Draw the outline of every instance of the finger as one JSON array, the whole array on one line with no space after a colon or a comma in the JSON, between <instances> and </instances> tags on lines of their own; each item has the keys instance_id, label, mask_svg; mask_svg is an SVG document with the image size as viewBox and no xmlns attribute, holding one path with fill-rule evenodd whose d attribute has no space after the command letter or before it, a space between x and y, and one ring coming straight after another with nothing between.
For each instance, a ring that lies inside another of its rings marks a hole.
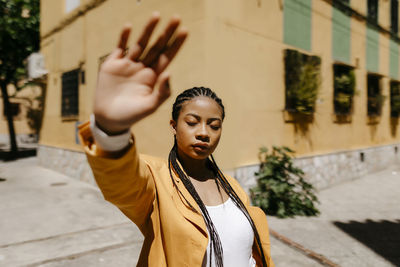
<instances>
[{"instance_id":1,"label":"finger","mask_svg":"<svg viewBox=\"0 0 400 267\"><path fill-rule=\"evenodd\" d=\"M171 38L178 27L180 23L180 21L179 17L175 16L171 18L171 19L163 33L161 34L156 42L150 49L143 59L141 61L147 66L151 65L153 62L157 60L159 56L165 48Z\"/></svg>"},{"instance_id":2,"label":"finger","mask_svg":"<svg viewBox=\"0 0 400 267\"><path fill-rule=\"evenodd\" d=\"M150 19L147 23L143 30L143 31L140 36L136 43L134 44L129 52L129 53L128 57L132 60L134 61L138 60L138 59L146 47L151 36L154 30L160 19L160 15L158 12L154 12Z\"/></svg>"},{"instance_id":3,"label":"finger","mask_svg":"<svg viewBox=\"0 0 400 267\"><path fill-rule=\"evenodd\" d=\"M182 46L188 35L188 32L186 28L182 28L178 33L172 43L167 48L160 56L157 62L156 61L153 67L156 73L160 73L164 71L171 62L178 52Z\"/></svg>"},{"instance_id":4,"label":"finger","mask_svg":"<svg viewBox=\"0 0 400 267\"><path fill-rule=\"evenodd\" d=\"M119 57L123 57L125 51L127 46L127 44L129 37L131 29L131 25L130 24L126 24L123 28L121 32L120 39L119 38L118 48L121 49L122 52L121 52Z\"/></svg>"},{"instance_id":5,"label":"finger","mask_svg":"<svg viewBox=\"0 0 400 267\"><path fill-rule=\"evenodd\" d=\"M157 109L170 95L171 94L170 85L169 81L170 77L169 73L165 72L164 72L159 75L157 82L159 86L158 90L154 90L152 94L152 95L154 99L154 109Z\"/></svg>"},{"instance_id":6,"label":"finger","mask_svg":"<svg viewBox=\"0 0 400 267\"><path fill-rule=\"evenodd\" d=\"M109 60L112 59L116 59L120 57L121 53L123 53L123 50L122 50L118 48L115 49L108 55L104 61L104 62Z\"/></svg>"}]
</instances>

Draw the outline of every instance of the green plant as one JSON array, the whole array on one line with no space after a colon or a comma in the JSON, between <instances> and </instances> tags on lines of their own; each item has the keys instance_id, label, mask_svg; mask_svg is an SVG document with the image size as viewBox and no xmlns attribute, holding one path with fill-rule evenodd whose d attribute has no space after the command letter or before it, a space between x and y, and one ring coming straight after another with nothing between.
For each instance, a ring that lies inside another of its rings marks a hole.
<instances>
[{"instance_id":1,"label":"green plant","mask_svg":"<svg viewBox=\"0 0 400 267\"><path fill-rule=\"evenodd\" d=\"M317 216L319 212L315 205L318 200L314 192L313 185L305 181L303 171L293 165L293 159L291 154L295 152L287 147L279 147L273 146L271 153L264 146L259 151L260 167L259 171L255 173L257 180L257 186L250 190L253 203L263 209L267 214L276 216L281 218L288 217L292 217L297 215L304 216Z\"/></svg>"},{"instance_id":2,"label":"green plant","mask_svg":"<svg viewBox=\"0 0 400 267\"><path fill-rule=\"evenodd\" d=\"M9 84L13 84L19 90L18 82L25 77L25 60L31 53L40 50L40 0L0 0L0 88L2 93L3 103L3 108L7 110L11 108L7 87ZM6 112L7 121L10 138L10 158L15 158L17 154L18 149L13 119L11 112Z\"/></svg>"},{"instance_id":3,"label":"green plant","mask_svg":"<svg viewBox=\"0 0 400 267\"><path fill-rule=\"evenodd\" d=\"M334 68L334 105L335 113L341 115L346 115L351 113L352 108L353 98L355 94L355 79L354 70L348 67L337 65Z\"/></svg>"},{"instance_id":4,"label":"green plant","mask_svg":"<svg viewBox=\"0 0 400 267\"><path fill-rule=\"evenodd\" d=\"M398 117L400 113L400 83L392 81L390 84L390 88L391 96L390 100L391 112L391 116L394 117Z\"/></svg>"},{"instance_id":5,"label":"green plant","mask_svg":"<svg viewBox=\"0 0 400 267\"><path fill-rule=\"evenodd\" d=\"M285 52L285 74L286 96L286 109L290 112L299 113L307 115L311 115L315 110L315 105L318 94L318 90L320 83L320 65L321 61L319 57L305 55L295 50L287 49Z\"/></svg>"},{"instance_id":6,"label":"green plant","mask_svg":"<svg viewBox=\"0 0 400 267\"><path fill-rule=\"evenodd\" d=\"M381 88L381 76L373 74L368 74L367 79L368 86L367 91L368 89L367 108L368 116L380 116L381 114L383 105L385 100L386 100L386 96L382 95Z\"/></svg>"},{"instance_id":7,"label":"green plant","mask_svg":"<svg viewBox=\"0 0 400 267\"><path fill-rule=\"evenodd\" d=\"M371 116L380 116L381 114L383 105L385 100L386 100L386 96L385 96L381 94L377 94L377 95L369 97L368 98L368 115Z\"/></svg>"}]
</instances>

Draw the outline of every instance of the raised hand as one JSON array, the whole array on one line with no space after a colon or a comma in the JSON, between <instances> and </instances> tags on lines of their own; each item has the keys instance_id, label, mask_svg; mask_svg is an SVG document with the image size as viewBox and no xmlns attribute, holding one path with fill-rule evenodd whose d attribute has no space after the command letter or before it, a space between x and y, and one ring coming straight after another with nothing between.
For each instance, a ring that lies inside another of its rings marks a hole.
<instances>
[{"instance_id":1,"label":"raised hand","mask_svg":"<svg viewBox=\"0 0 400 267\"><path fill-rule=\"evenodd\" d=\"M101 66L95 93L94 112L97 125L105 132L111 134L116 134L127 130L136 122L153 113L170 95L169 79L169 75L165 70L181 47L188 34L185 29L178 29L180 22L179 17L172 17L164 30L153 45L148 49L148 43L153 31L160 19L159 13L154 13L142 31L142 33L136 43L132 45L128 52L126 52L127 44L131 29L131 25L126 25L122 30L118 46L107 58ZM154 88L158 85L158 89Z\"/></svg>"}]
</instances>

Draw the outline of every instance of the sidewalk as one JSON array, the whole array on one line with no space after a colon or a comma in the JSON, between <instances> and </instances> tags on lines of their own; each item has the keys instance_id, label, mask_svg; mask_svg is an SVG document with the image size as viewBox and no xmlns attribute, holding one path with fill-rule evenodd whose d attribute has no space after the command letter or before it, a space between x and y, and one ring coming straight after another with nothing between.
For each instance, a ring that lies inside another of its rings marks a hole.
<instances>
[{"instance_id":1,"label":"sidewalk","mask_svg":"<svg viewBox=\"0 0 400 267\"><path fill-rule=\"evenodd\" d=\"M319 192L318 196L321 203L319 207L321 213L320 217L309 218L281 219L270 217L269 222L271 229L308 249L322 255L342 267L369 266L400 266L400 166L393 166L386 170L335 186Z\"/></svg>"},{"instance_id":2,"label":"sidewalk","mask_svg":"<svg viewBox=\"0 0 400 267\"><path fill-rule=\"evenodd\" d=\"M104 201L98 189L92 186L72 179L56 172L37 166L36 157L10 162L0 162L0 180L5 180L0 183L0 266L122 266L135 266L141 248L142 236L138 229L113 206ZM289 239L323 256L341 266L400 266L400 167L394 167L388 170L330 188L319 193L321 214L318 218L310 218L280 219L269 217L270 228ZM315 260L271 236L272 255L277 267L292 266L323 266Z\"/></svg>"}]
</instances>

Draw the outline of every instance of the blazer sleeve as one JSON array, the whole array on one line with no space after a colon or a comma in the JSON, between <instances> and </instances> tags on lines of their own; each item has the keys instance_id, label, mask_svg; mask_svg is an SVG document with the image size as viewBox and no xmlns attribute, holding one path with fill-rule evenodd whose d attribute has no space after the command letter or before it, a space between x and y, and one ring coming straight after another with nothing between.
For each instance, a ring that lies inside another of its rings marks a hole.
<instances>
[{"instance_id":1,"label":"blazer sleeve","mask_svg":"<svg viewBox=\"0 0 400 267\"><path fill-rule=\"evenodd\" d=\"M123 151L117 154L103 151L98 148L95 143L90 128L88 121L79 127L79 135L89 163L96 181L105 199L115 205L143 231L143 227L150 215L155 197L155 189L154 178L147 164L139 158L133 139L130 145Z\"/></svg>"},{"instance_id":2,"label":"blazer sleeve","mask_svg":"<svg viewBox=\"0 0 400 267\"><path fill-rule=\"evenodd\" d=\"M275 267L274 263L271 257L270 244L269 231L267 219L265 214L260 208L252 206L249 206L249 210L248 210L255 224L255 225L260 237L265 258L268 267ZM254 243L254 247L257 252L257 254L253 253L253 257L254 257L257 263L257 266L262 266L261 259L261 254L259 248Z\"/></svg>"}]
</instances>

